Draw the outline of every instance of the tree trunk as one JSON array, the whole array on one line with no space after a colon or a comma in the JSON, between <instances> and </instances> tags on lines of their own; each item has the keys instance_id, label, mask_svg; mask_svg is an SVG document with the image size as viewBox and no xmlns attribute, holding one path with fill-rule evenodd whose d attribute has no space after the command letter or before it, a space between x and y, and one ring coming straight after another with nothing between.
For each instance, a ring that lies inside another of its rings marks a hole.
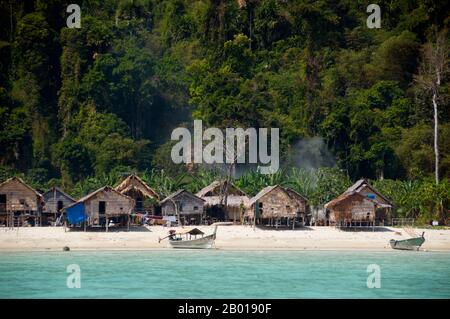
<instances>
[{"instance_id":1,"label":"tree trunk","mask_svg":"<svg viewBox=\"0 0 450 319\"><path fill-rule=\"evenodd\" d=\"M439 157L438 136L438 106L436 100L437 93L435 92L434 91L432 102L433 100L434 116L434 142L435 162L435 179L437 185L439 182Z\"/></svg>"},{"instance_id":2,"label":"tree trunk","mask_svg":"<svg viewBox=\"0 0 450 319\"><path fill-rule=\"evenodd\" d=\"M225 221L228 215L228 192L229 184L231 181L231 177L233 164L230 164L230 167L227 175L226 180L224 184L224 190L223 188L224 196L224 207Z\"/></svg>"},{"instance_id":3,"label":"tree trunk","mask_svg":"<svg viewBox=\"0 0 450 319\"><path fill-rule=\"evenodd\" d=\"M174 206L176 214L178 221L178 225L179 227L182 226L180 227L184 226L181 224L181 218L178 207L177 203L173 200L171 200Z\"/></svg>"}]
</instances>

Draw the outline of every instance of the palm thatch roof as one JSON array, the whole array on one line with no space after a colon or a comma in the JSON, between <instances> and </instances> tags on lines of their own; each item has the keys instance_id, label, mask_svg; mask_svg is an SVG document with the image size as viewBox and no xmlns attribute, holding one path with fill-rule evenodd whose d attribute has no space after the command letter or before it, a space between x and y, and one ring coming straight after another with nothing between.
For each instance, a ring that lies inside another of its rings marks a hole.
<instances>
[{"instance_id":1,"label":"palm thatch roof","mask_svg":"<svg viewBox=\"0 0 450 319\"><path fill-rule=\"evenodd\" d=\"M277 185L273 185L271 186L267 186L265 187L253 197L249 200L248 205L249 206L253 205L254 204L261 198L275 189L279 187L281 188L281 186Z\"/></svg>"},{"instance_id":2,"label":"palm thatch roof","mask_svg":"<svg viewBox=\"0 0 450 319\"><path fill-rule=\"evenodd\" d=\"M366 199L376 204L376 202L357 192L353 191L349 192L345 192L334 199L330 201L323 206L326 208L332 208L342 203L348 199L354 196L359 197L363 199Z\"/></svg>"},{"instance_id":3,"label":"palm thatch roof","mask_svg":"<svg viewBox=\"0 0 450 319\"><path fill-rule=\"evenodd\" d=\"M240 207L242 204L245 208L248 205L249 199L247 196L239 196L229 195L227 198L227 206L230 207ZM207 197L204 197L205 202L205 206L210 206L223 205L225 204L224 199L223 197L217 196L211 196Z\"/></svg>"},{"instance_id":4,"label":"palm thatch roof","mask_svg":"<svg viewBox=\"0 0 450 319\"><path fill-rule=\"evenodd\" d=\"M150 187L139 177L137 175L131 174L122 181L115 189L117 191L123 194L127 194L131 191L135 191L140 193L144 196L150 198L154 198L159 199L159 196L155 190Z\"/></svg>"},{"instance_id":5,"label":"palm thatch roof","mask_svg":"<svg viewBox=\"0 0 450 319\"><path fill-rule=\"evenodd\" d=\"M34 193L39 199L43 201L44 199L41 193L36 190L24 182L21 178L15 176L8 179L1 183L0 184L0 189L2 186L15 181L21 184L28 189Z\"/></svg>"},{"instance_id":6,"label":"palm thatch roof","mask_svg":"<svg viewBox=\"0 0 450 319\"><path fill-rule=\"evenodd\" d=\"M304 201L308 201L308 199L304 196L298 192L293 189L289 187L285 188L285 189L291 197L294 197L300 199Z\"/></svg>"},{"instance_id":7,"label":"palm thatch roof","mask_svg":"<svg viewBox=\"0 0 450 319\"><path fill-rule=\"evenodd\" d=\"M197 196L201 197L212 196L220 194L222 190L221 188L228 182L224 181L218 181L216 180L196 193ZM231 183L229 183L228 188L228 193L232 195L247 196L247 194L238 188L238 187Z\"/></svg>"},{"instance_id":8,"label":"palm thatch roof","mask_svg":"<svg viewBox=\"0 0 450 319\"><path fill-rule=\"evenodd\" d=\"M247 206L249 207L255 203L264 196L269 193L278 188L282 189L292 200L297 201L295 202L301 201L306 203L308 201L307 198L302 195L293 189L280 186L281 185L271 185L273 186L268 186L263 188L261 191L248 201Z\"/></svg>"},{"instance_id":9,"label":"palm thatch roof","mask_svg":"<svg viewBox=\"0 0 450 319\"><path fill-rule=\"evenodd\" d=\"M205 200L199 197L194 194L190 193L190 192L183 189L181 189L169 195L160 202L161 205L165 203L170 200L174 200L179 196L182 194L188 195L187 196L199 201L205 202Z\"/></svg>"},{"instance_id":10,"label":"palm thatch roof","mask_svg":"<svg viewBox=\"0 0 450 319\"><path fill-rule=\"evenodd\" d=\"M44 197L45 198L47 194L53 194L54 192L58 192L72 201L76 202L76 199L75 199L71 196L62 190L58 187L54 186L46 192L42 194Z\"/></svg>"},{"instance_id":11,"label":"palm thatch roof","mask_svg":"<svg viewBox=\"0 0 450 319\"><path fill-rule=\"evenodd\" d=\"M360 193L364 188L368 188L371 192L375 194L385 201L389 206L393 206L393 203L387 198L383 195L371 185L369 183L366 179L360 179L347 189L344 193L350 193L355 192ZM381 204L383 203L378 203Z\"/></svg>"},{"instance_id":12,"label":"palm thatch roof","mask_svg":"<svg viewBox=\"0 0 450 319\"><path fill-rule=\"evenodd\" d=\"M204 200L206 206L213 206L225 204L224 201L224 194L222 194L223 190L222 189L226 181L215 181L210 184L199 191L196 195ZM228 189L227 204L228 207L239 207L242 205L246 206L250 200L246 193L241 190L233 184L231 182Z\"/></svg>"},{"instance_id":13,"label":"palm thatch roof","mask_svg":"<svg viewBox=\"0 0 450 319\"><path fill-rule=\"evenodd\" d=\"M134 202L134 200L130 197L121 193L113 188L109 186L104 186L92 192L81 198L77 201L63 208L66 209L75 205L86 201L94 197L101 192L113 192L127 199L132 202Z\"/></svg>"}]
</instances>

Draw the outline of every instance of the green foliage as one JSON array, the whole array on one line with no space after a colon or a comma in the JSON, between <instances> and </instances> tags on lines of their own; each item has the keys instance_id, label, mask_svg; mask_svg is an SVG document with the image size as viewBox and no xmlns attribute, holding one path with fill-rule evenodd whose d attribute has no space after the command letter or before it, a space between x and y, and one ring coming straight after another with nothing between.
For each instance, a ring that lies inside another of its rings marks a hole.
<instances>
[{"instance_id":1,"label":"green foliage","mask_svg":"<svg viewBox=\"0 0 450 319\"><path fill-rule=\"evenodd\" d=\"M189 183L186 185L186 189L194 193L196 193L213 182L217 180L223 180L227 177L223 173L217 169L211 168L209 169L200 167L193 173L189 174L190 179Z\"/></svg>"},{"instance_id":2,"label":"green foliage","mask_svg":"<svg viewBox=\"0 0 450 319\"><path fill-rule=\"evenodd\" d=\"M449 216L448 213L448 208L450 204L450 183L448 179L444 180L437 185L431 177L423 180L409 181L389 180L373 181L374 186L382 193L392 200L395 206L395 212L398 217L418 218L418 223L423 223L428 224L432 220L438 220L442 223L447 224Z\"/></svg>"},{"instance_id":3,"label":"green foliage","mask_svg":"<svg viewBox=\"0 0 450 319\"><path fill-rule=\"evenodd\" d=\"M72 119L64 138L54 145L53 152L54 163L61 171L64 183L71 183L77 181L94 173L98 175L106 174L112 170L117 166L126 166L133 167L137 169L145 169L148 165L149 151L148 147L149 141L145 140L141 140L135 141L128 137L128 128L123 121L119 119L116 115L108 113L99 113L90 105L81 108L79 113Z\"/></svg>"},{"instance_id":4,"label":"green foliage","mask_svg":"<svg viewBox=\"0 0 450 319\"><path fill-rule=\"evenodd\" d=\"M142 178L150 185L152 185L157 193L163 198L178 190L183 188L186 184L186 174L179 174L175 176L171 176L167 174L164 170L152 170L143 172Z\"/></svg>"},{"instance_id":5,"label":"green foliage","mask_svg":"<svg viewBox=\"0 0 450 319\"><path fill-rule=\"evenodd\" d=\"M391 37L384 41L379 47L376 52L368 71L376 79L397 81L404 87L408 85L412 80L412 76L416 70L418 62L419 50L419 45L416 40L416 35L408 31L404 31L400 35Z\"/></svg>"},{"instance_id":6,"label":"green foliage","mask_svg":"<svg viewBox=\"0 0 450 319\"><path fill-rule=\"evenodd\" d=\"M171 159L171 153L172 147L177 143L174 141L169 141L159 146L153 153L152 163L152 167L156 169L163 170L170 175L183 174L187 173L187 167L184 165L175 164Z\"/></svg>"}]
</instances>

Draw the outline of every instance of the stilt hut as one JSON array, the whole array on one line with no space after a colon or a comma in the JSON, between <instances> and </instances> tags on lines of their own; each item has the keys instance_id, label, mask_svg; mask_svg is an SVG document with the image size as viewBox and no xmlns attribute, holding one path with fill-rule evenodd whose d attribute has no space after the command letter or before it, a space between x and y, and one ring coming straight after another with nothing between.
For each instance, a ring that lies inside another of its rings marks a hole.
<instances>
[{"instance_id":1,"label":"stilt hut","mask_svg":"<svg viewBox=\"0 0 450 319\"><path fill-rule=\"evenodd\" d=\"M163 217L164 216L171 216L180 217L180 222L184 225L201 224L203 217L203 210L205 201L201 198L183 189L173 193L160 202Z\"/></svg>"},{"instance_id":2,"label":"stilt hut","mask_svg":"<svg viewBox=\"0 0 450 319\"><path fill-rule=\"evenodd\" d=\"M274 226L277 228L282 225L289 227L295 228L295 223L301 216L299 205L300 200L298 195L294 195L292 190L288 191L288 190L279 185L265 187L249 201L245 215L247 221L254 224L264 224L270 226Z\"/></svg>"},{"instance_id":3,"label":"stilt hut","mask_svg":"<svg viewBox=\"0 0 450 319\"><path fill-rule=\"evenodd\" d=\"M392 202L380 193L364 179L361 179L351 186L343 194L324 205L329 212L329 219L330 225L343 226L367 226L384 225L386 221L390 217L390 213L393 206Z\"/></svg>"},{"instance_id":4,"label":"stilt hut","mask_svg":"<svg viewBox=\"0 0 450 319\"><path fill-rule=\"evenodd\" d=\"M206 217L211 219L211 221L231 221L235 223L242 223L245 211L245 207L248 205L249 197L244 192L234 185L225 181L214 181L214 182L202 189L195 195L205 200Z\"/></svg>"},{"instance_id":5,"label":"stilt hut","mask_svg":"<svg viewBox=\"0 0 450 319\"><path fill-rule=\"evenodd\" d=\"M346 194L354 191L367 197L375 202L377 206L375 214L375 219L376 223L383 224L390 219L392 209L394 205L387 197L382 194L377 190L365 179L359 179L356 183L346 190Z\"/></svg>"},{"instance_id":6,"label":"stilt hut","mask_svg":"<svg viewBox=\"0 0 450 319\"><path fill-rule=\"evenodd\" d=\"M42 224L47 225L51 224L56 225L57 219L61 216L63 208L77 201L66 193L57 187L54 187L49 190L43 194L43 196L45 201L45 205L43 209L42 216Z\"/></svg>"},{"instance_id":7,"label":"stilt hut","mask_svg":"<svg viewBox=\"0 0 450 319\"><path fill-rule=\"evenodd\" d=\"M330 225L335 225L339 227L356 225L357 226L373 226L375 219L376 203L372 200L356 192L352 192L348 193L345 193L324 205L330 212L329 217Z\"/></svg>"},{"instance_id":8,"label":"stilt hut","mask_svg":"<svg viewBox=\"0 0 450 319\"><path fill-rule=\"evenodd\" d=\"M297 218L302 225L306 225L305 224L308 220L308 215L309 217L310 211L309 206L307 198L293 189L291 188L285 188L285 189L291 198L296 204L294 207L295 207L297 215Z\"/></svg>"},{"instance_id":9,"label":"stilt hut","mask_svg":"<svg viewBox=\"0 0 450 319\"><path fill-rule=\"evenodd\" d=\"M139 177L133 174L123 180L115 189L119 192L132 198L135 200L135 206L134 213L144 213L155 214L155 206L159 200L158 194Z\"/></svg>"},{"instance_id":10,"label":"stilt hut","mask_svg":"<svg viewBox=\"0 0 450 319\"><path fill-rule=\"evenodd\" d=\"M126 226L129 230L130 220L130 215L134 208L134 201L132 198L122 194L109 186L105 186L93 192L64 208L64 209L67 214L67 220L71 225L83 224L84 228L89 227L105 227L107 232L112 221L114 226Z\"/></svg>"},{"instance_id":11,"label":"stilt hut","mask_svg":"<svg viewBox=\"0 0 450 319\"><path fill-rule=\"evenodd\" d=\"M30 225L35 226L40 225L42 209L45 203L42 195L17 177L13 177L0 184L0 224L3 224L9 227Z\"/></svg>"}]
</instances>

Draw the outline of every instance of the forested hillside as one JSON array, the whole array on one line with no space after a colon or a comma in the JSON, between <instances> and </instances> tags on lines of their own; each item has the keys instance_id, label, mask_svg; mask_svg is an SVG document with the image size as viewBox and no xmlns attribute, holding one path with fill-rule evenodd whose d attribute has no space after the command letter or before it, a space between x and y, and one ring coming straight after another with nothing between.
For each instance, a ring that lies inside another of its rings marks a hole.
<instances>
[{"instance_id":1,"label":"forested hillside","mask_svg":"<svg viewBox=\"0 0 450 319\"><path fill-rule=\"evenodd\" d=\"M192 118L201 119L209 126L280 127L284 172L295 166L302 167L302 159L293 155L300 144L317 138L332 157L331 166L335 165L349 178L393 179L413 183L433 180L434 168L432 94L420 83L421 70L427 70L426 48L434 48L440 35L448 46L449 2L422 0L376 1L382 11L381 29L369 29L366 25L368 1L342 0L333 1L283 0L194 0L77 1L81 8L81 29L66 28L67 5L75 1L1 1L0 7L0 180L12 174L22 174L30 182L41 187L57 183L79 195L81 187L94 178L105 182L112 173L163 169L175 178L184 168L174 168L170 161L170 132L177 126L192 126ZM440 201L448 195L450 171L449 74L443 74L439 88L439 122L440 176L445 186Z\"/></svg>"}]
</instances>

